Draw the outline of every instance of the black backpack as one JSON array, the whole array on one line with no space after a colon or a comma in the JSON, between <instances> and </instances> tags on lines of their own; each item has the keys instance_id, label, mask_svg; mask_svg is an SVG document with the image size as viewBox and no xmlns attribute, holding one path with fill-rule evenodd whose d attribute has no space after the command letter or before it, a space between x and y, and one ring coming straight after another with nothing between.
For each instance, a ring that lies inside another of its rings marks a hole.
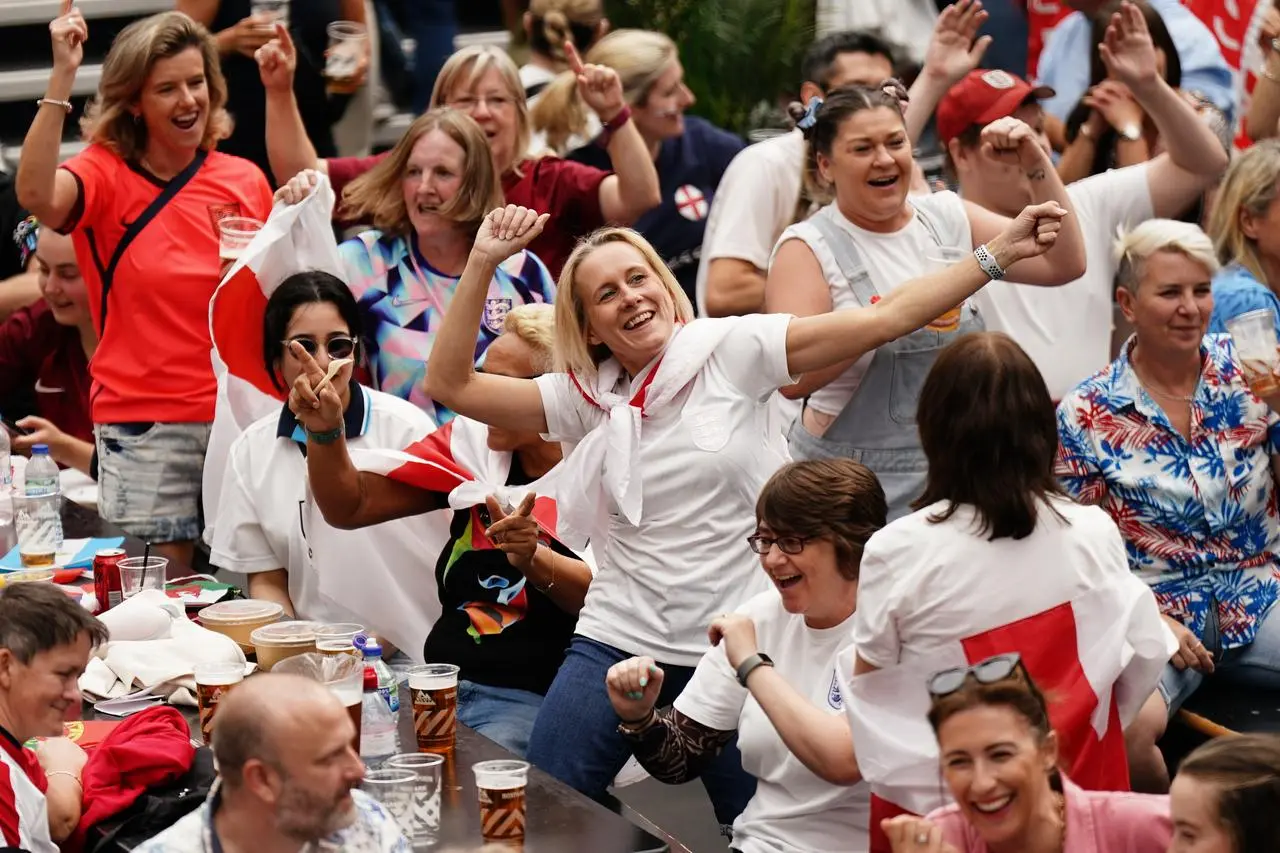
<instances>
[{"instance_id":1,"label":"black backpack","mask_svg":"<svg viewBox=\"0 0 1280 853\"><path fill-rule=\"evenodd\" d=\"M193 762L189 771L168 785L148 791L126 810L92 828L85 843L84 853L117 853L121 850L133 849L171 826L186 815L200 807L208 796L216 776L212 751L207 747L200 747L195 752Z\"/></svg>"}]
</instances>

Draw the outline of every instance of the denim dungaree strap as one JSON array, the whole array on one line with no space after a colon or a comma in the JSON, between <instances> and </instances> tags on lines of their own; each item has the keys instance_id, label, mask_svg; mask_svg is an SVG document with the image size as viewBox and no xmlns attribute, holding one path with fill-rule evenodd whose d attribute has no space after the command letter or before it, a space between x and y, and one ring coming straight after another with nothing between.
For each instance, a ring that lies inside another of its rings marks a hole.
<instances>
[{"instance_id":1,"label":"denim dungaree strap","mask_svg":"<svg viewBox=\"0 0 1280 853\"><path fill-rule=\"evenodd\" d=\"M925 378L941 349L964 333L984 330L982 320L967 301L962 309L960 323L954 331L940 332L925 327L877 349L853 396L822 437L812 436L797 417L787 434L791 453L794 459L831 458L852 458L863 463L877 475L886 493L891 520L911 512L909 504L923 492L927 466L916 428L916 408ZM822 236L860 306L868 306L878 294L858 250L847 231L835 220L834 204L820 210L808 220ZM937 245L955 245L942 237L938 223L922 208L916 207L916 214Z\"/></svg>"}]
</instances>

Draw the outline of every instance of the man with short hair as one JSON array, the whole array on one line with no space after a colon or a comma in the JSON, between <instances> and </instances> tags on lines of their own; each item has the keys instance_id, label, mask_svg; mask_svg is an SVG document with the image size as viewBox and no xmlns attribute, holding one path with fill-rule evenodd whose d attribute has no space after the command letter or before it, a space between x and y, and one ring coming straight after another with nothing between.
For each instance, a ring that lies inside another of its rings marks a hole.
<instances>
[{"instance_id":1,"label":"man with short hair","mask_svg":"<svg viewBox=\"0 0 1280 853\"><path fill-rule=\"evenodd\" d=\"M308 853L325 848L348 853L407 853L411 849L392 816L378 803L357 788L364 776L364 765L351 744L356 732L345 708L325 685L298 675L265 672L245 680L222 698L213 725L213 750L220 774L204 805L136 849L134 853Z\"/></svg>"},{"instance_id":2,"label":"man with short hair","mask_svg":"<svg viewBox=\"0 0 1280 853\"><path fill-rule=\"evenodd\" d=\"M1007 280L989 284L973 297L989 331L1002 331L1016 340L1036 362L1055 401L1067 396L1076 385L1111 362L1112 299L1115 268L1111 247L1118 228L1129 228L1151 217L1170 218L1185 212L1225 169L1229 158L1215 134L1157 72L1155 49L1139 14L1134 25L1139 35L1123 41L1114 51L1112 74L1129 88L1158 131L1166 150L1148 162L1095 175L1067 186L1086 244L1087 270L1081 278L1057 288L1024 287ZM937 127L963 199L1002 216L1016 215L1030 200L1029 184L1018 169L997 161L982 151L978 139L982 126L1008 115L1028 123L1048 150L1043 101L1054 93L1003 71L973 71L949 91L937 108Z\"/></svg>"},{"instance_id":3,"label":"man with short hair","mask_svg":"<svg viewBox=\"0 0 1280 853\"><path fill-rule=\"evenodd\" d=\"M108 639L106 627L60 589L47 583L14 583L0 591L0 848L35 853L57 853L56 843L70 835L80 819L81 791L80 774L86 759L84 751L62 735L65 713L82 701L77 681L86 668L91 650ZM34 737L48 738L33 751L22 744Z\"/></svg>"}]
</instances>

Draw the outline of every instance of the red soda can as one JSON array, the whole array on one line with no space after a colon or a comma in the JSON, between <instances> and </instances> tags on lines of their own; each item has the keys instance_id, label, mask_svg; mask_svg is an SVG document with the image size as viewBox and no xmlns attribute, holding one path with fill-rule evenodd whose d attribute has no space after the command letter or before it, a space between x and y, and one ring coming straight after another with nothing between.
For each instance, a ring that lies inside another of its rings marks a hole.
<instances>
[{"instance_id":1,"label":"red soda can","mask_svg":"<svg viewBox=\"0 0 1280 853\"><path fill-rule=\"evenodd\" d=\"M93 562L94 583L95 595L98 603L95 615L100 614L121 603L123 599L122 586L119 564L126 556L126 551L118 548L97 550Z\"/></svg>"}]
</instances>

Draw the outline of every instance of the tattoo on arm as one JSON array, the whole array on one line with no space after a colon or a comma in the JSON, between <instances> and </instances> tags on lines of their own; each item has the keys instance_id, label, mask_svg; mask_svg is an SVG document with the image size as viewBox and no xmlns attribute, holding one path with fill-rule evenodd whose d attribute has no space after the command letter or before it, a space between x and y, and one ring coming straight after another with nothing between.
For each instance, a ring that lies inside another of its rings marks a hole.
<instances>
[{"instance_id":1,"label":"tattoo on arm","mask_svg":"<svg viewBox=\"0 0 1280 853\"><path fill-rule=\"evenodd\" d=\"M1039 167L1029 172L1026 173L1027 177L1032 181L1042 181L1046 176L1046 171L1044 167Z\"/></svg>"},{"instance_id":2,"label":"tattoo on arm","mask_svg":"<svg viewBox=\"0 0 1280 853\"><path fill-rule=\"evenodd\" d=\"M679 784L698 777L707 764L716 756L733 737L736 732L716 730L704 725L669 707L656 712L653 724L641 734L626 736L639 763L656 779L666 784Z\"/></svg>"}]
</instances>

